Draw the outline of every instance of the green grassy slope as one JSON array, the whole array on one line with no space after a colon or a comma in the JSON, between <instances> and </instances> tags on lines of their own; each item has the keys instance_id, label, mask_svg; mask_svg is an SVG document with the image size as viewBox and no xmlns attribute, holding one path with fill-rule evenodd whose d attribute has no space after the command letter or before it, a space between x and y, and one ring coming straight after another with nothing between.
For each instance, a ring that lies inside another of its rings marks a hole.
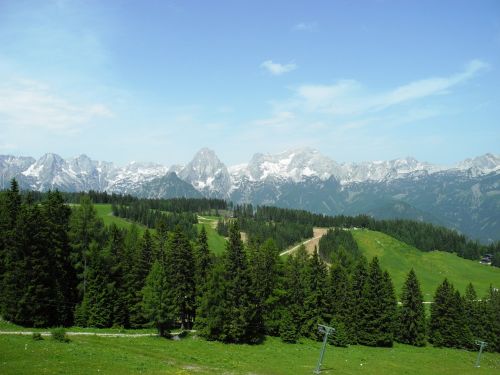
<instances>
[{"instance_id":1,"label":"green grassy slope","mask_svg":"<svg viewBox=\"0 0 500 375\"><path fill-rule=\"evenodd\" d=\"M424 252L382 233L365 230L353 230L352 233L364 255L370 260L374 256L378 256L382 267L390 273L394 283L398 297L401 293L401 288L408 272L413 267L421 284L425 301L431 301L438 285L447 277L462 294L469 282L473 283L477 293L481 298L487 291L491 283L495 287L500 287L500 269L480 264L476 261L463 259L454 254L439 251L429 252Z\"/></svg>"},{"instance_id":2,"label":"green grassy slope","mask_svg":"<svg viewBox=\"0 0 500 375\"><path fill-rule=\"evenodd\" d=\"M167 340L155 337L129 338L125 337L113 338L90 336L72 336L69 344L55 342L49 338L35 342L28 336L0 336L0 374L87 374L91 373L114 374L285 374L311 374L315 367L321 343L305 340L300 344L285 344L276 338L268 338L263 345L236 345L205 341L194 337L189 337L180 341ZM328 346L323 363L323 374L353 374L416 375L497 374L500 370L500 355L488 353L483 354L480 368L473 368L477 353L450 349L418 348L397 344L394 348L374 348L358 346L339 348Z\"/></svg>"},{"instance_id":3,"label":"green grassy slope","mask_svg":"<svg viewBox=\"0 0 500 375\"><path fill-rule=\"evenodd\" d=\"M199 225L198 223L197 226L199 231L203 225L207 233L209 249L216 254L221 254L225 250L226 244L226 239L218 234L214 227L216 225L219 218L211 216L198 216Z\"/></svg>"},{"instance_id":4,"label":"green grassy slope","mask_svg":"<svg viewBox=\"0 0 500 375\"><path fill-rule=\"evenodd\" d=\"M112 215L112 204L93 204L96 210L99 217L102 218L105 225L109 225L113 223L120 228L130 228L133 224L132 222L119 217L117 217ZM146 227L140 224L135 223L139 230L141 234L145 231Z\"/></svg>"}]
</instances>

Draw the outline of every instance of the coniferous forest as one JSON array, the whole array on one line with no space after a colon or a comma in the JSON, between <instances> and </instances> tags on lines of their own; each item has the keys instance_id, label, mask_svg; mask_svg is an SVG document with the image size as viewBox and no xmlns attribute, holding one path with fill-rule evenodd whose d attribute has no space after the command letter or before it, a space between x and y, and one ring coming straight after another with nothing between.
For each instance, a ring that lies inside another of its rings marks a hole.
<instances>
[{"instance_id":1,"label":"coniferous forest","mask_svg":"<svg viewBox=\"0 0 500 375\"><path fill-rule=\"evenodd\" d=\"M478 296L471 284L462 296L446 278L435 292L430 314L426 314L417 274L410 269L401 295L396 295L390 274L381 268L377 257L367 261L359 250L350 232L339 228L357 226L384 231L412 243L423 241L423 250L429 250L446 236L463 245L464 257L474 250L473 243L435 227L422 225L409 232L410 223L394 221L379 222L369 218L326 217L305 212L270 208L234 207L234 217L220 222L218 230L228 236L226 251L218 257L210 251L206 230L196 231L197 213L228 209L226 202L215 200L173 200L169 202L143 201L130 197L100 195L98 199L114 204L114 214L146 226L145 231L132 224L128 230L105 225L98 216L90 194L78 194L79 204L68 206L68 196L55 191L43 194L20 193L17 183L13 179L10 189L0 194L0 315L5 319L27 327L49 327L62 326L139 328L154 326L163 337L173 329L193 329L208 340L236 343L260 343L267 335L278 336L285 342L295 343L302 337L321 340L317 324L328 324L336 329L330 343L340 346L355 344L390 347L395 341L416 346L431 344L435 346L474 349L476 338L488 341L488 350L500 352L500 292L492 287L486 296ZM278 256L283 248L312 235L312 227L318 225L336 227L321 239L318 250L309 255L303 246L287 258ZM248 241L244 244L239 233L242 228L248 233ZM420 240L415 236L419 232L436 234ZM485 250L478 244L478 253Z\"/></svg>"}]
</instances>

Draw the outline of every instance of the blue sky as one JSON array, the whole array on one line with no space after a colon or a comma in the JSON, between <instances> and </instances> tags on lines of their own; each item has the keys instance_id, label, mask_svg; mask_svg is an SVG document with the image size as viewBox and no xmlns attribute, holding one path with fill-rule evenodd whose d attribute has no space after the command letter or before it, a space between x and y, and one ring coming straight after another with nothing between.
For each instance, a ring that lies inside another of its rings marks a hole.
<instances>
[{"instance_id":1,"label":"blue sky","mask_svg":"<svg viewBox=\"0 0 500 375\"><path fill-rule=\"evenodd\" d=\"M391 159L410 155L429 162L449 164L488 152L500 154L500 1L382 1L224 1L0 0L0 154L40 156L49 151L68 157L84 153L94 158L123 164L133 160L158 162L166 164L186 163L200 147L211 147L227 165L247 162L255 152L276 153L293 147L312 147L340 162Z\"/></svg>"}]
</instances>

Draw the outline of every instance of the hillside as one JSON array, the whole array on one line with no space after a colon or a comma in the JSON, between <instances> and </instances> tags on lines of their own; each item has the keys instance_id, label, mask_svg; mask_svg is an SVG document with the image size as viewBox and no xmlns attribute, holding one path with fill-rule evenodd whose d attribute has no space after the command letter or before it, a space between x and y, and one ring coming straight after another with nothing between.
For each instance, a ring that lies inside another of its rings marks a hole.
<instances>
[{"instance_id":1,"label":"hillside","mask_svg":"<svg viewBox=\"0 0 500 375\"><path fill-rule=\"evenodd\" d=\"M463 294L468 283L472 282L479 296L484 295L491 284L496 287L500 287L500 269L493 267L482 265L475 261L467 260L450 253L438 251L428 252L423 252L415 248L382 233L366 230L353 230L352 233L362 252L369 260L375 256L379 257L381 266L390 273L399 297L407 273L413 267L419 279L426 301L431 301L436 288L446 276Z\"/></svg>"}]
</instances>

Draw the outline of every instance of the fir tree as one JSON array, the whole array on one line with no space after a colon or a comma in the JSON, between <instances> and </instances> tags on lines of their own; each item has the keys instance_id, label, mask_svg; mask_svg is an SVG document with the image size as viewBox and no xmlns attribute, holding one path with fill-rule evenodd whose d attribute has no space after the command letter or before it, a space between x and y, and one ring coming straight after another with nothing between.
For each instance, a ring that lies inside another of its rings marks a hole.
<instances>
[{"instance_id":1,"label":"fir tree","mask_svg":"<svg viewBox=\"0 0 500 375\"><path fill-rule=\"evenodd\" d=\"M288 310L284 310L280 324L279 334L283 342L288 343L296 343L299 337L299 333L294 321L289 311Z\"/></svg>"},{"instance_id":2,"label":"fir tree","mask_svg":"<svg viewBox=\"0 0 500 375\"><path fill-rule=\"evenodd\" d=\"M462 348L468 347L471 340L470 333L466 324L462 298L460 296L459 292L454 289L453 285L449 283L446 278L441 285L437 288L434 298L434 302L431 306L431 311L429 341L435 346Z\"/></svg>"},{"instance_id":3,"label":"fir tree","mask_svg":"<svg viewBox=\"0 0 500 375\"><path fill-rule=\"evenodd\" d=\"M328 285L327 299L328 309L332 317L332 321L334 321L338 324L342 324L344 330L343 335L346 335L346 340L350 341L352 334L349 330L349 326L348 322L352 320L351 311L352 304L351 299L351 287L348 273L346 269L339 263L332 265L330 271L330 275Z\"/></svg>"},{"instance_id":4,"label":"fir tree","mask_svg":"<svg viewBox=\"0 0 500 375\"><path fill-rule=\"evenodd\" d=\"M363 292L365 289L366 282L368 275L366 258L361 257L356 264L352 275L351 286L351 302L350 306L351 318L347 323L347 330L350 335L350 342L355 343L360 343L360 334L364 316L364 309L365 309Z\"/></svg>"},{"instance_id":5,"label":"fir tree","mask_svg":"<svg viewBox=\"0 0 500 375\"><path fill-rule=\"evenodd\" d=\"M153 265L150 272L147 277L145 285L142 292L143 296L143 302L144 312L147 317L154 325L157 329L160 336L165 336L169 329L173 324L175 316L170 293L169 284L165 270L159 261L157 259Z\"/></svg>"},{"instance_id":6,"label":"fir tree","mask_svg":"<svg viewBox=\"0 0 500 375\"><path fill-rule=\"evenodd\" d=\"M466 289L463 300L464 304L464 313L467 326L468 329L471 333L471 337L475 340L480 340L485 341L488 335L487 328L487 322L484 318L484 312L482 306L482 301L478 301L477 295L472 283L469 283ZM473 349L475 345L474 341L469 342L469 348Z\"/></svg>"},{"instance_id":7,"label":"fir tree","mask_svg":"<svg viewBox=\"0 0 500 375\"><path fill-rule=\"evenodd\" d=\"M271 333L278 334L279 330L279 319L276 312L279 308L280 294L278 290L275 290L279 276L279 252L273 240L269 239L260 245L255 245L250 253L250 272L252 280L252 293L255 298L255 303L261 317L264 330L262 333Z\"/></svg>"},{"instance_id":8,"label":"fir tree","mask_svg":"<svg viewBox=\"0 0 500 375\"><path fill-rule=\"evenodd\" d=\"M196 309L200 306L202 296L207 288L208 277L209 277L212 261L208 244L208 240L206 231L203 225L198 236L197 242L194 253L195 257L195 279L196 301Z\"/></svg>"},{"instance_id":9,"label":"fir tree","mask_svg":"<svg viewBox=\"0 0 500 375\"><path fill-rule=\"evenodd\" d=\"M230 225L229 234L229 239L225 258L224 270L226 282L226 290L225 297L227 298L225 306L228 307L227 314L227 322L224 326L227 341L236 342L258 342L261 338L262 328L260 324L261 320L257 309L253 301L251 280L248 269L248 262L241 238L238 224L236 222Z\"/></svg>"},{"instance_id":10,"label":"fir tree","mask_svg":"<svg viewBox=\"0 0 500 375\"><path fill-rule=\"evenodd\" d=\"M306 290L308 287L308 256L304 247L302 244L296 252L296 253L288 258L285 268L284 287L285 294L284 299L285 299L286 309L289 314L298 335L300 336L301 332L300 327L304 326L306 319L304 311L306 296Z\"/></svg>"},{"instance_id":11,"label":"fir tree","mask_svg":"<svg viewBox=\"0 0 500 375\"><path fill-rule=\"evenodd\" d=\"M362 295L363 299L361 308L363 309L361 316L359 338L359 343L370 346L392 346L393 340L394 323L396 304L392 283L388 274L382 272L379 265L378 258L374 257L370 263L368 275Z\"/></svg>"},{"instance_id":12,"label":"fir tree","mask_svg":"<svg viewBox=\"0 0 500 375\"><path fill-rule=\"evenodd\" d=\"M304 325L302 328L302 335L318 340L322 340L322 334L319 333L318 328L318 324L326 324L330 319L327 309L327 271L326 266L319 256L316 248L308 263L308 283L306 291L306 296L304 308L306 316Z\"/></svg>"},{"instance_id":13,"label":"fir tree","mask_svg":"<svg viewBox=\"0 0 500 375\"><path fill-rule=\"evenodd\" d=\"M195 262L191 245L188 239L184 234L181 227L177 226L170 237L166 272L167 270L170 282L172 301L177 317L180 319L182 328L191 328L195 312Z\"/></svg>"},{"instance_id":14,"label":"fir tree","mask_svg":"<svg viewBox=\"0 0 500 375\"><path fill-rule=\"evenodd\" d=\"M423 302L423 297L417 277L413 269L411 269L408 275L405 283L403 287L402 300L402 305L398 313L397 340L402 343L417 346L424 346L426 339L426 331L425 312Z\"/></svg>"}]
</instances>

